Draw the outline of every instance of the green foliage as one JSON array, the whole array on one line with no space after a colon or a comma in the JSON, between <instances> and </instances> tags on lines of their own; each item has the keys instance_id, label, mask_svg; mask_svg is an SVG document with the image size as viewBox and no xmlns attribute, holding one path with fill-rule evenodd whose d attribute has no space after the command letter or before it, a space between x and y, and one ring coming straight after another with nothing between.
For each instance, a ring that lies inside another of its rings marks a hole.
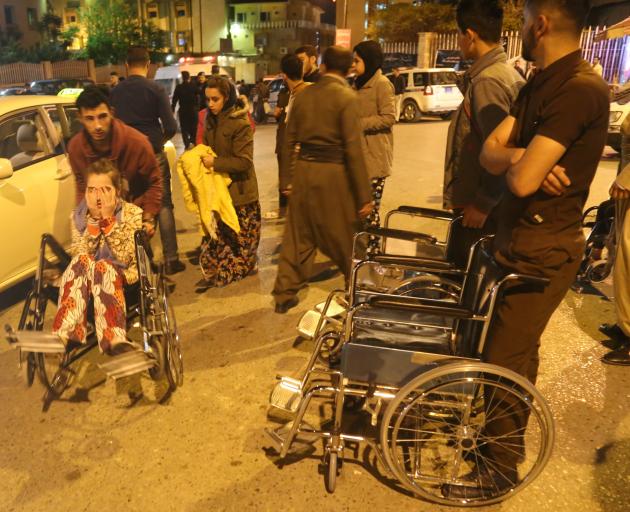
<instances>
[{"instance_id":1,"label":"green foliage","mask_svg":"<svg viewBox=\"0 0 630 512\"><path fill-rule=\"evenodd\" d=\"M129 46L138 45L147 46L154 54L166 47L167 34L150 23L144 23L137 19L134 11L128 3L123 0L96 0L80 12L81 19L85 26L88 37L83 55L93 59L97 65L123 62Z\"/></svg>"},{"instance_id":2,"label":"green foliage","mask_svg":"<svg viewBox=\"0 0 630 512\"><path fill-rule=\"evenodd\" d=\"M451 32L457 30L455 15L455 2L451 2L452 6L445 3L424 2L418 6L405 3L398 3L390 5L387 9L377 11L371 21L368 31L368 37L374 39L382 39L390 41L416 41L418 32ZM504 0L504 31L519 31L522 25L523 0Z\"/></svg>"},{"instance_id":3,"label":"green foliage","mask_svg":"<svg viewBox=\"0 0 630 512\"><path fill-rule=\"evenodd\" d=\"M19 42L21 34L14 32L5 32L0 30L0 46L2 50L0 53L0 64L7 64L23 60L26 52Z\"/></svg>"}]
</instances>

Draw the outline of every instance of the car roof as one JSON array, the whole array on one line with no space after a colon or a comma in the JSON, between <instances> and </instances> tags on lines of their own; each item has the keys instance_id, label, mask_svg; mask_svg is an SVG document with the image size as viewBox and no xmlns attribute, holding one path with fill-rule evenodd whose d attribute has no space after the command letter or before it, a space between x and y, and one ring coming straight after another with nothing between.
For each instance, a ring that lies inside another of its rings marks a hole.
<instances>
[{"instance_id":1,"label":"car roof","mask_svg":"<svg viewBox=\"0 0 630 512\"><path fill-rule=\"evenodd\" d=\"M408 67L402 67L398 68L400 72L455 72L457 71L453 68L428 68Z\"/></svg>"},{"instance_id":2,"label":"car roof","mask_svg":"<svg viewBox=\"0 0 630 512\"><path fill-rule=\"evenodd\" d=\"M4 96L0 97L0 115L27 108L53 104L72 104L76 102L76 98L44 95L19 95L15 96Z\"/></svg>"}]
</instances>

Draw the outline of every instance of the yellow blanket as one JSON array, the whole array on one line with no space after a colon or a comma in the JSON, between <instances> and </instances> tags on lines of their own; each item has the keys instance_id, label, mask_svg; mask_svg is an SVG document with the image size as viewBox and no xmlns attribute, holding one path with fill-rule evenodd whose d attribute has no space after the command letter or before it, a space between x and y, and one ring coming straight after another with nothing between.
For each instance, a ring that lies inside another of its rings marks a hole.
<instances>
[{"instance_id":1,"label":"yellow blanket","mask_svg":"<svg viewBox=\"0 0 630 512\"><path fill-rule=\"evenodd\" d=\"M222 221L236 233L240 233L240 228L237 215L232 202L228 187L231 183L230 177L222 173L218 173L206 168L203 164L201 158L208 155L216 156L211 148L205 145L198 145L184 153L179 159L177 167L186 207L192 212L198 215L201 223L202 235L216 239L216 220L213 212L217 212Z\"/></svg>"}]
</instances>

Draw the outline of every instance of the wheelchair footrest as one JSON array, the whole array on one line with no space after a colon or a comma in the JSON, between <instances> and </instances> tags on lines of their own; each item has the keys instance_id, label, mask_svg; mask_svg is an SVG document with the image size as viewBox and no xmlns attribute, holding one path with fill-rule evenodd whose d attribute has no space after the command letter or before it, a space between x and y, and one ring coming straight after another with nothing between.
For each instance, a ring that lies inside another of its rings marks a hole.
<instances>
[{"instance_id":1,"label":"wheelchair footrest","mask_svg":"<svg viewBox=\"0 0 630 512\"><path fill-rule=\"evenodd\" d=\"M101 370L105 372L107 376L115 380L142 372L151 368L156 364L156 361L150 357L143 351L137 350L110 357L107 362L98 365Z\"/></svg>"},{"instance_id":2,"label":"wheelchair footrest","mask_svg":"<svg viewBox=\"0 0 630 512\"><path fill-rule=\"evenodd\" d=\"M65 353L66 348L63 342L59 336L53 334L40 331L33 331L24 330L18 331L11 334L12 339L15 340L14 346L26 352L45 353Z\"/></svg>"},{"instance_id":3,"label":"wheelchair footrest","mask_svg":"<svg viewBox=\"0 0 630 512\"><path fill-rule=\"evenodd\" d=\"M329 323L339 323L338 319L342 314L346 312L346 309L336 301L332 300L327 310L324 310L326 303L324 302L316 305L314 309L308 311L303 315L298 324L297 330L302 337L306 339L313 339L317 333L316 332L317 327L322 316L324 317L321 327L322 329Z\"/></svg>"},{"instance_id":4,"label":"wheelchair footrest","mask_svg":"<svg viewBox=\"0 0 630 512\"><path fill-rule=\"evenodd\" d=\"M278 383L274 387L270 396L270 406L277 409L291 413L295 413L299 407L302 397L301 381L283 376Z\"/></svg>"}]
</instances>

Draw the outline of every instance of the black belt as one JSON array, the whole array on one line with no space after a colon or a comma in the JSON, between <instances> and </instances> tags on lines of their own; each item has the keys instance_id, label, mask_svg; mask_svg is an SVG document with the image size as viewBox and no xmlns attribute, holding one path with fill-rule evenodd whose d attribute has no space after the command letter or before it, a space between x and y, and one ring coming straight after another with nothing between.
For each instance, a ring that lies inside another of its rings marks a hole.
<instances>
[{"instance_id":1,"label":"black belt","mask_svg":"<svg viewBox=\"0 0 630 512\"><path fill-rule=\"evenodd\" d=\"M301 160L326 163L336 163L341 164L345 163L345 154L343 146L333 145L321 145L305 143L300 143L299 159Z\"/></svg>"},{"instance_id":2,"label":"black belt","mask_svg":"<svg viewBox=\"0 0 630 512\"><path fill-rule=\"evenodd\" d=\"M392 129L389 127L386 128L365 130L364 133L366 135L387 134L388 134L392 133Z\"/></svg>"}]
</instances>

